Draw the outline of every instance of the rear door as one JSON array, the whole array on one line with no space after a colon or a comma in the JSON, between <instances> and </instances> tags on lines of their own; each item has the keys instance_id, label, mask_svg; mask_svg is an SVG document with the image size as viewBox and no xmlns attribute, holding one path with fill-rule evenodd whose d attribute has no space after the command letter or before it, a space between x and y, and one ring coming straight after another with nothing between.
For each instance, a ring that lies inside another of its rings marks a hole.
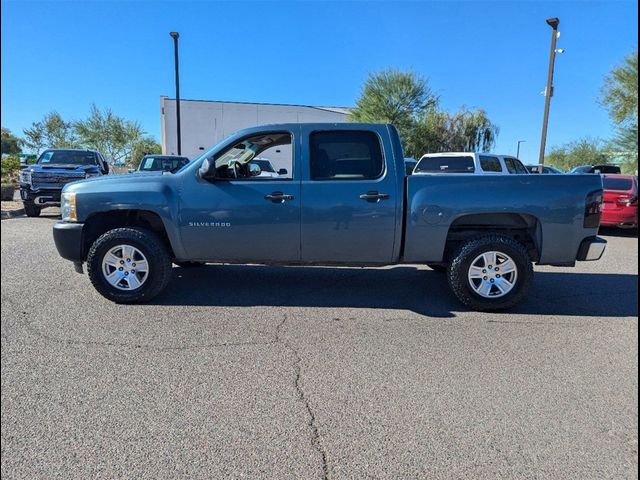
<instances>
[{"instance_id":1,"label":"rear door","mask_svg":"<svg viewBox=\"0 0 640 480\"><path fill-rule=\"evenodd\" d=\"M302 152L303 179L301 185L302 207L301 236L301 256L304 263L387 263L392 262L396 229L397 202L401 201L402 192L397 190L397 176L404 178L404 172L396 172L388 132L385 126L363 129L353 125L340 126L332 125L331 130L316 129L312 126L302 126L303 147Z\"/></svg>"}]
</instances>

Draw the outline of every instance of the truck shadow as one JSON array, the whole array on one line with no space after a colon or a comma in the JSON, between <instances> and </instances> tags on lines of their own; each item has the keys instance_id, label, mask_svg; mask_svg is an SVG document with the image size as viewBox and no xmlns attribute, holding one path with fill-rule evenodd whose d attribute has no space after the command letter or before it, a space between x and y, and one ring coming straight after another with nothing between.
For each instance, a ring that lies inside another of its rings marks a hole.
<instances>
[{"instance_id":1,"label":"truck shadow","mask_svg":"<svg viewBox=\"0 0 640 480\"><path fill-rule=\"evenodd\" d=\"M466 311L449 290L445 274L411 266L400 266L385 268L293 267L240 265L209 265L198 268L173 268L173 280L163 294L155 298L151 303L163 305L251 307L259 306L274 307L363 308L410 310L422 316L447 318L455 316L455 312ZM571 273L559 272L536 272L532 290L520 304L504 314L590 316L616 317L637 316L637 275L627 274Z\"/></svg>"}]
</instances>

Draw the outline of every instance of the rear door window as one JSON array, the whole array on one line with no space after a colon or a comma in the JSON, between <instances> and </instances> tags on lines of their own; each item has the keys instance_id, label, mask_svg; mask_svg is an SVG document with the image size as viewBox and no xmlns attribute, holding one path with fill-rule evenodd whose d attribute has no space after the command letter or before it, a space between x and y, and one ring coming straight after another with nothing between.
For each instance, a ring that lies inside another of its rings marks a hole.
<instances>
[{"instance_id":1,"label":"rear door window","mask_svg":"<svg viewBox=\"0 0 640 480\"><path fill-rule=\"evenodd\" d=\"M474 159L470 156L433 156L431 157L423 157L418 163L413 173L423 172L426 173L474 173L475 171Z\"/></svg>"},{"instance_id":2,"label":"rear door window","mask_svg":"<svg viewBox=\"0 0 640 480\"><path fill-rule=\"evenodd\" d=\"M502 172L502 168L498 158L493 156L486 156L482 155L484 156L480 156L480 161L481 167L484 172Z\"/></svg>"},{"instance_id":3,"label":"rear door window","mask_svg":"<svg viewBox=\"0 0 640 480\"><path fill-rule=\"evenodd\" d=\"M367 131L330 131L328 132L315 132L310 135L310 175L312 180L363 180L379 178L384 172L384 161L379 137L375 133Z\"/></svg>"}]
</instances>

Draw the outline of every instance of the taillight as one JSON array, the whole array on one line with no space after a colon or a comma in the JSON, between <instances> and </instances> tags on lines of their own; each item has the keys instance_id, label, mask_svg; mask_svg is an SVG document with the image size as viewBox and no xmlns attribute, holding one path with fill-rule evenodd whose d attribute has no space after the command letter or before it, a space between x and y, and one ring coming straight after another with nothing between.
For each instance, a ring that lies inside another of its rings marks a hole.
<instances>
[{"instance_id":1,"label":"taillight","mask_svg":"<svg viewBox=\"0 0 640 480\"><path fill-rule=\"evenodd\" d=\"M602 212L603 192L602 190L595 190L588 194L585 201L584 228L599 228L601 217Z\"/></svg>"},{"instance_id":2,"label":"taillight","mask_svg":"<svg viewBox=\"0 0 640 480\"><path fill-rule=\"evenodd\" d=\"M616 203L620 206L627 207L632 205L637 204L638 198L637 196L625 195L621 195L616 199Z\"/></svg>"}]
</instances>

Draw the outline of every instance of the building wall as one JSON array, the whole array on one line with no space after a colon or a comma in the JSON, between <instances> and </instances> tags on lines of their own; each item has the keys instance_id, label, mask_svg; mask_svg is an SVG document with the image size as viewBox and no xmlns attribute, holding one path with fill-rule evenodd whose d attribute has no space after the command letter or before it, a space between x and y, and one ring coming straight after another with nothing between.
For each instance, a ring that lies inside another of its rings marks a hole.
<instances>
[{"instance_id":1,"label":"building wall","mask_svg":"<svg viewBox=\"0 0 640 480\"><path fill-rule=\"evenodd\" d=\"M239 103L210 101L180 100L181 112L182 154L193 158L238 130L245 128L264 124L281 123L326 122L347 122L348 109L338 108L286 105ZM167 97L161 97L161 115L162 147L164 154L177 154L176 121L176 101Z\"/></svg>"}]
</instances>

